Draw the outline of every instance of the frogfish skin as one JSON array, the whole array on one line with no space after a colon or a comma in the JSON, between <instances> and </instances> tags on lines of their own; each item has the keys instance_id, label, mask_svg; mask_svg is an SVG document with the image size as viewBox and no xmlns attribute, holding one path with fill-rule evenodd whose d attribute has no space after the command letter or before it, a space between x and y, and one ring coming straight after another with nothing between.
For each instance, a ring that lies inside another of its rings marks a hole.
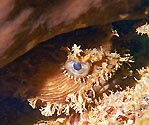
<instances>
[{"instance_id":1,"label":"frogfish skin","mask_svg":"<svg viewBox=\"0 0 149 125\"><path fill-rule=\"evenodd\" d=\"M69 115L70 115L70 109L72 109L77 113L81 113L97 103L98 103L97 99L98 97L96 95L103 92L109 88L108 80L112 78L115 74L116 71L125 63L130 63L132 62L132 58L129 54L125 54L125 56L121 56L116 52L111 52L107 50L105 50L101 47L97 48L89 49L82 50L80 44L78 47L75 43L70 50L70 48L62 48L63 50L67 52L67 56L66 61L62 64L58 66L58 65L52 65L53 69L55 69L54 73L49 75L42 84L37 84L39 85L34 84L32 94L33 92L32 96L28 96L28 101L32 108L39 108L40 111L42 115L47 116L51 116L56 113L58 115L64 114ZM44 67L47 68L48 71L48 67Z\"/></svg>"}]
</instances>

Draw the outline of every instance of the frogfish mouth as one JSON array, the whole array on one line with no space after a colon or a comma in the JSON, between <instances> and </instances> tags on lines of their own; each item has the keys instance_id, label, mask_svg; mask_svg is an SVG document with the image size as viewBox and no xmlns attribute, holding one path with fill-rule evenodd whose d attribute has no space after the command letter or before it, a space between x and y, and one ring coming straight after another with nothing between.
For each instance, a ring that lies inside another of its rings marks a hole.
<instances>
[{"instance_id":1,"label":"frogfish mouth","mask_svg":"<svg viewBox=\"0 0 149 125\"><path fill-rule=\"evenodd\" d=\"M95 104L98 103L96 95L103 92L109 88L109 84L107 84L109 80L113 77L117 70L125 63L130 64L128 63L132 62L132 58L129 54L125 54L123 57L119 54L116 52L111 52L107 50L104 50L102 47L82 50L80 44L78 47L75 43L71 48L62 48L63 50L67 52L67 58L65 63L60 65L61 66L53 65L52 66L52 71L49 72L56 72L52 74L51 74L45 79L43 83L40 83L43 85L35 85L36 81L34 81L34 86L38 86L32 88L33 92L33 96L28 96L28 101L32 108L38 108L43 116L51 116L56 113L57 115L64 114L69 115L70 113L70 109L74 110L77 113L81 113L86 110L93 105L97 105ZM48 66L44 68L48 70ZM39 79L37 74L36 76L38 80ZM38 70L36 73L38 74ZM97 87L98 89L95 88Z\"/></svg>"}]
</instances>

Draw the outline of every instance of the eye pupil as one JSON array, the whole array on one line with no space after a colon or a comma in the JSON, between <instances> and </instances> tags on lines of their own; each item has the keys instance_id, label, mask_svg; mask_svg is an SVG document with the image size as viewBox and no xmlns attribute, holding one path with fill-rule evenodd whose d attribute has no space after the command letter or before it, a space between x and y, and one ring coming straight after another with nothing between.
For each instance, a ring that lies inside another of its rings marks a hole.
<instances>
[{"instance_id":1,"label":"eye pupil","mask_svg":"<svg viewBox=\"0 0 149 125\"><path fill-rule=\"evenodd\" d=\"M75 70L79 70L82 69L82 66L80 62L74 62L73 66Z\"/></svg>"}]
</instances>

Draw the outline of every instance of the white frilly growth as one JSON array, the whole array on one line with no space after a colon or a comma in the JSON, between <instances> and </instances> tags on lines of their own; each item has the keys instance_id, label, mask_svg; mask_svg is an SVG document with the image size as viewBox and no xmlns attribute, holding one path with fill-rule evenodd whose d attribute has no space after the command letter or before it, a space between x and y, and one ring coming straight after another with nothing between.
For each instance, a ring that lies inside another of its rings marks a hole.
<instances>
[{"instance_id":1,"label":"white frilly growth","mask_svg":"<svg viewBox=\"0 0 149 125\"><path fill-rule=\"evenodd\" d=\"M146 21L146 24L141 26L136 29L137 34L142 34L140 35L147 34L148 38L149 36L149 25Z\"/></svg>"}]
</instances>

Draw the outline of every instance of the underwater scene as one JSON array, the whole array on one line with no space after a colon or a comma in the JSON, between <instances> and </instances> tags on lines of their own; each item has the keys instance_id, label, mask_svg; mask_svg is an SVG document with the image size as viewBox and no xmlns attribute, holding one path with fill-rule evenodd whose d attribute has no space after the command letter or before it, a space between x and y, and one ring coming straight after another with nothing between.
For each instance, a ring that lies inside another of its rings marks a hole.
<instances>
[{"instance_id":1,"label":"underwater scene","mask_svg":"<svg viewBox=\"0 0 149 125\"><path fill-rule=\"evenodd\" d=\"M149 0L137 0L133 1L127 0L117 0L113 1L107 0L78 0L74 1L70 0L64 0L63 2L59 0L51 1L53 0L35 0L31 1L7 0L0 5L0 83L0 124L3 125L149 125Z\"/></svg>"}]
</instances>

